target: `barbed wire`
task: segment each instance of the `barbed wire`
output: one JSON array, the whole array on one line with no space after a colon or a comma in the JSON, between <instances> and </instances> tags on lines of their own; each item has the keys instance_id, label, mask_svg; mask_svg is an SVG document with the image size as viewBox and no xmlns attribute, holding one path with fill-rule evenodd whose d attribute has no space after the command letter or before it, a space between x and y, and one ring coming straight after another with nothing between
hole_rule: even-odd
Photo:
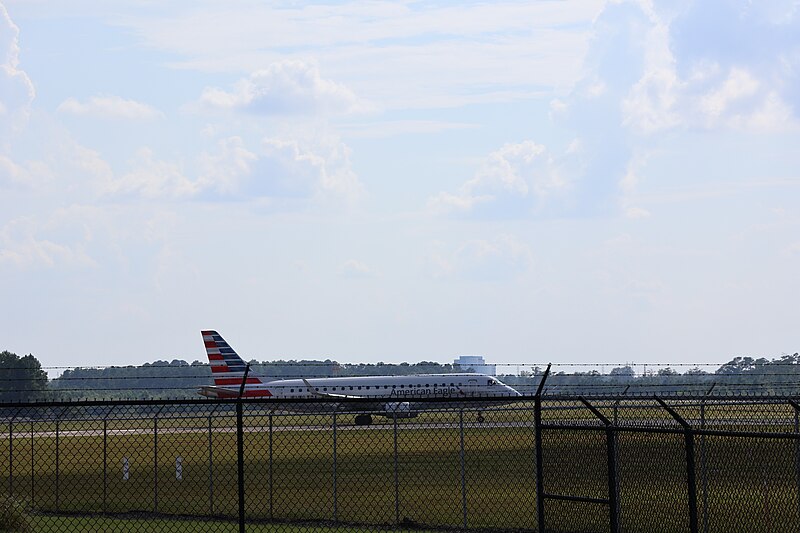
<instances>
[{"instance_id":1,"label":"barbed wire","mask_svg":"<svg viewBox=\"0 0 800 533\"><path fill-rule=\"evenodd\" d=\"M641 384L629 383L546 383L546 390L567 389L609 389L614 388L618 389L630 386L629 391L633 389L651 389L685 387L707 387L711 382L684 382L682 383L645 383ZM12 392L56 392L79 391L133 391L186 390L197 390L201 387L195 386L176 385L158 387L150 386L130 388L132 387L64 388L41 389L31 388L22 389L16 388ZM718 386L732 388L739 388L750 387L754 385L762 385L774 388L795 388L800 389L800 382L794 381L776 381L772 382L761 383L744 382L724 383L714 382ZM467 395L470 391L479 390L489 390L491 385L461 385L462 388L467 388ZM538 383L520 384L513 386L519 391L535 389ZM293 386L298 389L297 385L272 384L268 383L263 384L279 390ZM409 390L415 390L425 386L422 385L409 386ZM383 385L373 385L378 390L382 390ZM300 389L304 388L304 385L299 385Z\"/></svg>"},{"instance_id":2,"label":"barbed wire","mask_svg":"<svg viewBox=\"0 0 800 533\"><path fill-rule=\"evenodd\" d=\"M734 361L729 361L724 363L611 363L549 363L545 362L513 363L483 363L474 366L489 366L510 368L515 367L544 368L549 364L553 369L574 367L595 368L611 367L616 368L657 367L661 368L680 367L698 368L703 367L723 367L729 365ZM342 367L346 368L359 367L393 367L436 366L467 369L474 365L461 365L450 363L440 363L432 361L423 361L412 363L344 363L311 361L307 362L291 361L267 362L249 361L252 367L284 367L288 366L307 367ZM152 364L148 363L135 365L83 365L61 366L20 366L2 367L2 370L30 370L34 369L49 370L100 370L142 368L146 369L161 368L179 369L208 367L209 363L196 361L191 363L179 364ZM751 365L751 367L800 366L800 361L765 360L766 362ZM758 360L754 359L752 363Z\"/></svg>"},{"instance_id":3,"label":"barbed wire","mask_svg":"<svg viewBox=\"0 0 800 533\"><path fill-rule=\"evenodd\" d=\"M800 378L800 372L797 373L779 373L759 374L755 373L735 374L696 374L697 381L689 382L672 382L671 379L686 378L685 374L664 375L618 376L603 374L594 375L572 374L551 375L549 379L551 383L555 381L554 385L578 387L588 385L593 381L597 381L593 386L605 386L618 387L627 385L636 386L675 386L703 384L710 380L728 383L728 381L742 380L743 384L753 384L753 380L765 380L769 383L781 383L772 378L789 377ZM74 376L53 378L49 383L112 381L165 380L208 382L213 379L212 374L206 375L162 376ZM272 381L308 379L383 378L381 377L401 378L405 375L391 375L381 376L375 375L315 376L305 375L286 375L267 378ZM542 375L520 376L510 375L502 377L507 381L513 381L517 379L538 379ZM28 378L0 378L0 383L9 383L28 382ZM587 381L580 383L558 383L566 379L581 379ZM649 383L648 380L665 380L669 383ZM443 376L456 374L439 374ZM645 381L637 384L636 381ZM424 374L413 375L419 376Z\"/></svg>"}]
</instances>

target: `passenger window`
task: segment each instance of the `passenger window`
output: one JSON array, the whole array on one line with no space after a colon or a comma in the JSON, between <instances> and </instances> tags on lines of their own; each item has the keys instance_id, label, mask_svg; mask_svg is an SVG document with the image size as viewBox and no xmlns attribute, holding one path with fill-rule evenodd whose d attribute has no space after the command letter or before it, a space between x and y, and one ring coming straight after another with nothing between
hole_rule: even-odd
<instances>
[{"instance_id":1,"label":"passenger window","mask_svg":"<svg viewBox=\"0 0 800 533\"><path fill-rule=\"evenodd\" d=\"M362 390L362 387L360 386L357 387L358 390Z\"/></svg>"},{"instance_id":2,"label":"passenger window","mask_svg":"<svg viewBox=\"0 0 800 533\"><path fill-rule=\"evenodd\" d=\"M323 391L327 391L327 387L325 387L324 386Z\"/></svg>"},{"instance_id":3,"label":"passenger window","mask_svg":"<svg viewBox=\"0 0 800 533\"><path fill-rule=\"evenodd\" d=\"M293 394L294 390L293 388L289 390L291 391L289 392L292 392Z\"/></svg>"},{"instance_id":4,"label":"passenger window","mask_svg":"<svg viewBox=\"0 0 800 533\"><path fill-rule=\"evenodd\" d=\"M404 388L405 386L406 385L402 384L401 383L400 388Z\"/></svg>"}]
</instances>

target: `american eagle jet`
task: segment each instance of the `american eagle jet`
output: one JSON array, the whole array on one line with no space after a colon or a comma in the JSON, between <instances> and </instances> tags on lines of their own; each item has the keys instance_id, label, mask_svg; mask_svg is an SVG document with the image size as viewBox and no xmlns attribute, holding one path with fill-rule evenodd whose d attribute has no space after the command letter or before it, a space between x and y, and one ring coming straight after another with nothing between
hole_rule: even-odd
<instances>
[{"instance_id":1,"label":"american eagle jet","mask_svg":"<svg viewBox=\"0 0 800 533\"><path fill-rule=\"evenodd\" d=\"M309 403L281 403L284 410L296 412L336 412L354 409L340 400L371 398L376 402L359 403L356 409L366 411L355 416L356 425L368 425L372 423L372 414L395 418L414 418L420 411L455 406L453 402L415 402L419 399L454 398L485 398L493 404L511 402L522 395L493 376L472 373L430 374L413 375L291 379L269 380L248 371L243 388L247 364L215 330L204 330L202 334L215 385L201 387L198 393L211 398L237 398L242 390L242 397L288 400L318 398L327 399L331 402ZM468 405L475 405L475 400L471 400ZM484 419L479 413L478 420Z\"/></svg>"}]
</instances>

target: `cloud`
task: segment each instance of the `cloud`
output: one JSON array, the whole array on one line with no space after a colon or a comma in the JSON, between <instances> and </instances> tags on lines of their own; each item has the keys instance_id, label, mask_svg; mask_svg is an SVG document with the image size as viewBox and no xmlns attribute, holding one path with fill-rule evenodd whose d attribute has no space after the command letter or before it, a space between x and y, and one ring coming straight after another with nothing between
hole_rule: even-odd
<instances>
[{"instance_id":1,"label":"cloud","mask_svg":"<svg viewBox=\"0 0 800 533\"><path fill-rule=\"evenodd\" d=\"M373 277L375 275L368 266L362 262L354 259L351 259L342 264L339 270L339 276L350 279L361 279Z\"/></svg>"},{"instance_id":2,"label":"cloud","mask_svg":"<svg viewBox=\"0 0 800 533\"><path fill-rule=\"evenodd\" d=\"M488 156L472 178L463 184L457 193L442 192L428 200L428 207L431 212L439 214L474 214L501 218L522 216L531 214L542 209L549 196L568 188L568 181L564 175L558 161L550 154L544 146L529 140L519 143L507 144Z\"/></svg>"},{"instance_id":3,"label":"cloud","mask_svg":"<svg viewBox=\"0 0 800 533\"><path fill-rule=\"evenodd\" d=\"M468 103L527 100L534 94L541 94L543 87L569 86L579 74L580 62L586 48L589 26L601 7L603 0L574 0L570 3L548 2L515 2L439 4L379 2L285 3L279 6L249 2L209 4L200 9L182 8L160 10L156 17L128 17L119 23L132 26L132 30L150 48L162 50L176 58L173 66L207 72L250 72L286 58L318 61L332 78L343 81L360 96L379 103L381 109L451 107ZM238 91L223 91L214 95L227 103Z\"/></svg>"},{"instance_id":4,"label":"cloud","mask_svg":"<svg viewBox=\"0 0 800 533\"><path fill-rule=\"evenodd\" d=\"M19 69L19 30L10 17L5 7L0 3L0 115L3 119L0 123L0 149L7 141L6 136L12 132L14 128L18 127L25 122L29 113L29 108L35 96L35 90L32 82L25 71Z\"/></svg>"},{"instance_id":5,"label":"cloud","mask_svg":"<svg viewBox=\"0 0 800 533\"><path fill-rule=\"evenodd\" d=\"M251 174L253 165L258 160L258 156L245 147L242 139L238 135L217 141L217 152L202 152L199 157L199 187L204 188L211 188L224 195L235 195L241 192L243 181Z\"/></svg>"},{"instance_id":6,"label":"cloud","mask_svg":"<svg viewBox=\"0 0 800 533\"><path fill-rule=\"evenodd\" d=\"M205 88L198 103L204 107L245 112L262 115L304 115L327 114L346 114L366 109L367 105L358 100L353 92L343 85L321 77L317 66L293 59L271 64L267 69L254 72L247 78L239 80L231 91L214 88Z\"/></svg>"},{"instance_id":7,"label":"cloud","mask_svg":"<svg viewBox=\"0 0 800 533\"><path fill-rule=\"evenodd\" d=\"M383 138L397 136L434 134L445 131L477 128L478 124L472 123L428 120L382 120L375 122L363 122L355 124L346 124L338 126L350 137L367 138Z\"/></svg>"},{"instance_id":8,"label":"cloud","mask_svg":"<svg viewBox=\"0 0 800 533\"><path fill-rule=\"evenodd\" d=\"M86 235L80 225L76 223L69 208L57 211L46 220L42 222L32 217L20 217L7 222L0 230L0 265L7 264L23 270L33 268L50 268L63 266L84 268L97 266L96 262L87 253L85 249Z\"/></svg>"},{"instance_id":9,"label":"cloud","mask_svg":"<svg viewBox=\"0 0 800 533\"><path fill-rule=\"evenodd\" d=\"M123 196L139 196L151 199L176 199L192 197L200 191L199 185L186 176L182 168L178 164L157 159L153 151L146 146L138 150L131 164L133 168L119 179L115 179L109 183L107 192L112 195Z\"/></svg>"},{"instance_id":10,"label":"cloud","mask_svg":"<svg viewBox=\"0 0 800 533\"><path fill-rule=\"evenodd\" d=\"M352 168L350 157L350 149L343 143L333 138L320 139L315 143L272 138L262 140L263 152L258 165L259 188L264 187L271 195L287 197L336 197L350 202L358 200L364 193L363 186Z\"/></svg>"},{"instance_id":11,"label":"cloud","mask_svg":"<svg viewBox=\"0 0 800 533\"><path fill-rule=\"evenodd\" d=\"M533 264L533 254L530 246L511 235L501 235L490 239L477 239L468 241L451 251L443 250L444 246L440 243L436 244L436 249L429 257L429 264L434 277L456 277L479 281L499 281L512 278L530 269Z\"/></svg>"},{"instance_id":12,"label":"cloud","mask_svg":"<svg viewBox=\"0 0 800 533\"><path fill-rule=\"evenodd\" d=\"M627 218L636 219L646 218L651 216L651 213L647 210L643 208L639 207L628 207L625 211L625 215Z\"/></svg>"},{"instance_id":13,"label":"cloud","mask_svg":"<svg viewBox=\"0 0 800 533\"><path fill-rule=\"evenodd\" d=\"M52 171L47 164L42 162L32 161L21 164L17 163L7 156L0 154L0 186L16 188L17 187L38 189L46 183L52 180L54 176Z\"/></svg>"},{"instance_id":14,"label":"cloud","mask_svg":"<svg viewBox=\"0 0 800 533\"><path fill-rule=\"evenodd\" d=\"M626 216L643 214L628 200L647 179L649 155L664 145L674 146L675 132L699 134L698 140L712 137L702 135L733 131L748 136L797 130L800 101L800 18L796 9L770 11L765 3L684 1L680 2L622 1L608 2L594 22L590 48L585 58L583 74L567 94L551 101L550 119L581 141L581 151L570 159L573 172L567 174L572 187L570 205L575 213L590 215L619 210Z\"/></svg>"},{"instance_id":15,"label":"cloud","mask_svg":"<svg viewBox=\"0 0 800 533\"><path fill-rule=\"evenodd\" d=\"M157 119L163 117L162 113L150 105L117 96L92 96L86 102L81 102L74 98L69 98L60 104L57 111L62 113L106 119L117 119L137 121L145 121Z\"/></svg>"},{"instance_id":16,"label":"cloud","mask_svg":"<svg viewBox=\"0 0 800 533\"><path fill-rule=\"evenodd\" d=\"M674 128L734 129L744 131L779 131L796 124L800 107L800 38L800 18L795 7L787 6L782 10L764 3L722 2L716 3L693 1L674 14L642 4L641 12L646 21L642 38L643 72L623 100L624 123L639 132L648 133Z\"/></svg>"},{"instance_id":17,"label":"cloud","mask_svg":"<svg viewBox=\"0 0 800 533\"><path fill-rule=\"evenodd\" d=\"M338 139L323 136L313 141L272 138L263 139L257 149L248 149L241 137L233 136L219 140L212 149L201 152L196 159L187 164L159 159L151 148L145 147L140 149L130 163L130 170L116 178L110 172L102 173L102 192L109 196L172 200L274 200L285 204L324 200L341 200L348 204L356 201L364 195L363 186L351 166L349 148ZM82 158L86 164L97 167L90 160L89 154Z\"/></svg>"}]
</instances>

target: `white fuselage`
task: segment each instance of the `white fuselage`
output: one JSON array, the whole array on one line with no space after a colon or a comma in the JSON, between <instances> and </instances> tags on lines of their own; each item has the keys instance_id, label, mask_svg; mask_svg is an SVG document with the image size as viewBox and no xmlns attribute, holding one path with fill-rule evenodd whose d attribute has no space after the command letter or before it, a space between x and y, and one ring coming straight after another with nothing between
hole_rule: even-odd
<instances>
[{"instance_id":1,"label":"white fuselage","mask_svg":"<svg viewBox=\"0 0 800 533\"><path fill-rule=\"evenodd\" d=\"M381 376L301 379L276 380L260 385L248 386L247 390L257 387L262 387L270 391L274 398L283 398L294 399L319 397L319 395L373 398L395 401L410 401L425 398L490 397L520 397L518 392L492 377L480 374L468 374L460 373L396 376ZM310 391L308 385L316 390Z\"/></svg>"}]
</instances>

